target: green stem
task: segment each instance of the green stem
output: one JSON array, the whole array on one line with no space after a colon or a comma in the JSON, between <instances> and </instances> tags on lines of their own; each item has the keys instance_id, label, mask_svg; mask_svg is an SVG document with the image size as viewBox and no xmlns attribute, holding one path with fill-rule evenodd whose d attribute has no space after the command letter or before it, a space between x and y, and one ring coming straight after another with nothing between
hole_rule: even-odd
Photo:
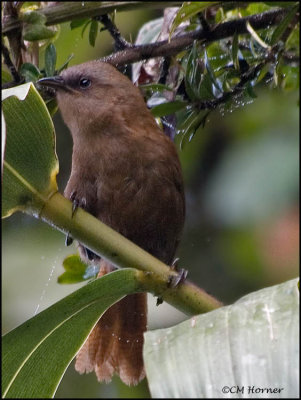
<instances>
[{"instance_id":1,"label":"green stem","mask_svg":"<svg viewBox=\"0 0 301 400\"><path fill-rule=\"evenodd\" d=\"M192 315L207 312L222 306L220 302L187 280L179 285L175 288L170 288L168 284L170 277L178 274L166 265L112 229L90 214L79 208L72 218L72 203L61 195L57 191L45 204L39 215L42 219L55 226L64 233L69 233L73 237L93 251L109 261L118 267L127 268L134 268L144 272L137 275L142 290L151 292L182 311Z\"/></svg>"}]
</instances>

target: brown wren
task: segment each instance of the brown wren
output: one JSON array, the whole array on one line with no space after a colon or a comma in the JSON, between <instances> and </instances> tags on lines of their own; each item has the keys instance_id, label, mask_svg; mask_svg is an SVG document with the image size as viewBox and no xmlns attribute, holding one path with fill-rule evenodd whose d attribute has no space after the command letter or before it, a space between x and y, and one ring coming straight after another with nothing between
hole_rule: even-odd
<instances>
[{"instance_id":1,"label":"brown wren","mask_svg":"<svg viewBox=\"0 0 301 400\"><path fill-rule=\"evenodd\" d=\"M71 133L73 140L72 169L64 194L68 198L77 206L81 207L168 265L172 264L184 223L185 205L181 167L175 146L169 137L162 132L146 105L140 90L125 76L112 65L98 61L91 61L65 69L59 76L41 79L39 83L55 89L58 105L63 118ZM147 310L146 293L138 293L127 296L109 308L100 319L77 355L75 369L81 373L95 370L98 380L109 382L115 372L128 385L137 384L145 375L142 356L143 336L147 326ZM99 277L115 269L113 265L79 244L80 254L84 262L97 262L100 266Z\"/></svg>"}]
</instances>

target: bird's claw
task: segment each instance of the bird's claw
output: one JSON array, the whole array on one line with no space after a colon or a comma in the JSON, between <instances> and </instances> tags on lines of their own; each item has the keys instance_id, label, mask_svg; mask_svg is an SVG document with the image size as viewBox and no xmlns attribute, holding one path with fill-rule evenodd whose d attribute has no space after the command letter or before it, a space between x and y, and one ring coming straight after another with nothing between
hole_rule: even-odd
<instances>
[{"instance_id":1,"label":"bird's claw","mask_svg":"<svg viewBox=\"0 0 301 400\"><path fill-rule=\"evenodd\" d=\"M70 199L72 202L72 217L73 217L75 212L78 207L82 207L80 208L86 209L87 205L86 199L85 197L79 198L77 196L77 192L75 191L74 190L71 194Z\"/></svg>"},{"instance_id":2,"label":"bird's claw","mask_svg":"<svg viewBox=\"0 0 301 400\"><path fill-rule=\"evenodd\" d=\"M99 259L100 257L96 254L87 248L86 247L84 248L86 255L86 257L91 261L95 261Z\"/></svg>"},{"instance_id":3,"label":"bird's claw","mask_svg":"<svg viewBox=\"0 0 301 400\"><path fill-rule=\"evenodd\" d=\"M174 289L172 288L176 288L180 283L184 282L187 276L188 272L188 271L182 268L178 271L178 274L176 275L170 275L168 281L168 287Z\"/></svg>"},{"instance_id":4,"label":"bird's claw","mask_svg":"<svg viewBox=\"0 0 301 400\"><path fill-rule=\"evenodd\" d=\"M179 263L179 258L175 258L173 262L172 263L172 264L170 268L173 270L177 271L178 261Z\"/></svg>"},{"instance_id":5,"label":"bird's claw","mask_svg":"<svg viewBox=\"0 0 301 400\"><path fill-rule=\"evenodd\" d=\"M65 242L65 246L69 246L73 243L73 239L70 235L70 232L68 232L66 236Z\"/></svg>"},{"instance_id":6,"label":"bird's claw","mask_svg":"<svg viewBox=\"0 0 301 400\"><path fill-rule=\"evenodd\" d=\"M162 297L157 297L156 307L157 306L158 306L163 303L163 301Z\"/></svg>"}]
</instances>

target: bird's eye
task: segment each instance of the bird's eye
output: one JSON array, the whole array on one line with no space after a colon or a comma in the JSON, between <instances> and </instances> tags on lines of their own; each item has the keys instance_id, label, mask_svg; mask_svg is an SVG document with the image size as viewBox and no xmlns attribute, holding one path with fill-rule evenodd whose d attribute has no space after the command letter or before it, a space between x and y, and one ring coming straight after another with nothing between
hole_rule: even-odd
<instances>
[{"instance_id":1,"label":"bird's eye","mask_svg":"<svg viewBox=\"0 0 301 400\"><path fill-rule=\"evenodd\" d=\"M90 80L86 78L82 78L79 83L80 88L85 89L89 87L90 87L91 83L91 81Z\"/></svg>"}]
</instances>

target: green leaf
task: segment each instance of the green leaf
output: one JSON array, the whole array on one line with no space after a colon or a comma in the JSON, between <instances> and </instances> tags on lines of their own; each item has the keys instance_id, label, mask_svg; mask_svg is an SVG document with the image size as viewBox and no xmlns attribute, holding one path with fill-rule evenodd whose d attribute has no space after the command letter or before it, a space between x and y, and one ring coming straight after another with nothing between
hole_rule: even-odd
<instances>
[{"instance_id":1,"label":"green leaf","mask_svg":"<svg viewBox=\"0 0 301 400\"><path fill-rule=\"evenodd\" d=\"M46 104L49 114L52 116L57 112L58 108L57 102L55 98L53 99L52 99L46 102Z\"/></svg>"},{"instance_id":2,"label":"green leaf","mask_svg":"<svg viewBox=\"0 0 301 400\"><path fill-rule=\"evenodd\" d=\"M193 318L173 327L145 332L144 359L149 388L153 398L212 398L251 397L264 398L269 397L298 398L299 378L299 299L298 278L279 285L263 289L245 296L234 304ZM254 385L258 388L282 389L274 394L258 393L252 394L247 390ZM229 388L244 388L244 393L230 394ZM161 383L164 376L164 384Z\"/></svg>"},{"instance_id":3,"label":"green leaf","mask_svg":"<svg viewBox=\"0 0 301 400\"><path fill-rule=\"evenodd\" d=\"M177 100L177 101L163 103L156 106L151 109L153 116L157 117L161 117L167 115L172 114L186 107L189 104L186 102Z\"/></svg>"},{"instance_id":4,"label":"green leaf","mask_svg":"<svg viewBox=\"0 0 301 400\"><path fill-rule=\"evenodd\" d=\"M90 24L92 23L92 20L90 19L84 24L81 34L82 39L84 35L84 33L86 29L89 25Z\"/></svg>"},{"instance_id":5,"label":"green leaf","mask_svg":"<svg viewBox=\"0 0 301 400\"><path fill-rule=\"evenodd\" d=\"M150 83L152 84L147 84L139 85L139 88L145 90L145 91L156 92L161 92L164 90L172 91L173 90L166 85L158 83Z\"/></svg>"},{"instance_id":6,"label":"green leaf","mask_svg":"<svg viewBox=\"0 0 301 400\"><path fill-rule=\"evenodd\" d=\"M20 14L20 19L26 23L29 24L38 24L42 25L46 23L47 19L45 15L35 10L31 10Z\"/></svg>"},{"instance_id":7,"label":"green leaf","mask_svg":"<svg viewBox=\"0 0 301 400\"><path fill-rule=\"evenodd\" d=\"M39 70L34 64L28 63L23 63L20 69L20 74L25 77L26 82L34 82L39 79L39 78L41 74Z\"/></svg>"},{"instance_id":8,"label":"green leaf","mask_svg":"<svg viewBox=\"0 0 301 400\"><path fill-rule=\"evenodd\" d=\"M89 33L89 41L90 45L94 47L98 32L98 22L96 20L92 20Z\"/></svg>"},{"instance_id":9,"label":"green leaf","mask_svg":"<svg viewBox=\"0 0 301 400\"><path fill-rule=\"evenodd\" d=\"M253 87L249 81L248 84L246 86L246 90L249 96L254 99L258 97L257 96L255 92Z\"/></svg>"},{"instance_id":10,"label":"green leaf","mask_svg":"<svg viewBox=\"0 0 301 400\"><path fill-rule=\"evenodd\" d=\"M70 26L71 30L72 30L79 27L83 25L88 21L90 20L86 18L82 18L84 19L77 19L70 22Z\"/></svg>"},{"instance_id":11,"label":"green leaf","mask_svg":"<svg viewBox=\"0 0 301 400\"><path fill-rule=\"evenodd\" d=\"M3 398L48 398L53 396L66 369L76 354L100 316L114 303L119 300L125 295L139 291L136 275L137 271L129 269L115 271L93 281L40 313L4 336L2 340L2 361L3 365L2 380Z\"/></svg>"},{"instance_id":12,"label":"green leaf","mask_svg":"<svg viewBox=\"0 0 301 400\"><path fill-rule=\"evenodd\" d=\"M55 151L54 125L43 100L33 85L30 83L2 91L2 105L6 126L6 140L5 157L3 171L2 194L2 217L8 217L16 211L28 209L35 213L41 209L44 203L53 193L57 191L56 176L58 172L58 163Z\"/></svg>"},{"instance_id":13,"label":"green leaf","mask_svg":"<svg viewBox=\"0 0 301 400\"><path fill-rule=\"evenodd\" d=\"M212 83L219 92L222 93L222 88L220 84L216 78L213 70L210 63L209 58L207 54L206 50L204 50L205 64L208 74Z\"/></svg>"},{"instance_id":14,"label":"green leaf","mask_svg":"<svg viewBox=\"0 0 301 400\"><path fill-rule=\"evenodd\" d=\"M236 70L239 70L238 50L238 35L236 31L233 37L232 46L232 57L233 63L235 67Z\"/></svg>"},{"instance_id":15,"label":"green leaf","mask_svg":"<svg viewBox=\"0 0 301 400\"><path fill-rule=\"evenodd\" d=\"M198 56L197 44L195 40L192 47L192 48L188 56L186 67L186 71L184 80L185 84L185 89L187 94L192 101L198 99L198 87L202 79L202 72L198 62L199 54Z\"/></svg>"},{"instance_id":16,"label":"green leaf","mask_svg":"<svg viewBox=\"0 0 301 400\"><path fill-rule=\"evenodd\" d=\"M290 7L296 4L296 2L284 1L286 2L263 2L267 5L271 7L271 6L286 8Z\"/></svg>"},{"instance_id":17,"label":"green leaf","mask_svg":"<svg viewBox=\"0 0 301 400\"><path fill-rule=\"evenodd\" d=\"M56 37L56 31L46 27L45 25L41 24L28 24L24 26L23 33L23 38L28 41L36 41L53 38L55 35Z\"/></svg>"},{"instance_id":18,"label":"green leaf","mask_svg":"<svg viewBox=\"0 0 301 400\"><path fill-rule=\"evenodd\" d=\"M2 74L1 78L2 84L7 83L12 81L12 77L10 73L7 71L3 69L1 70Z\"/></svg>"},{"instance_id":19,"label":"green leaf","mask_svg":"<svg viewBox=\"0 0 301 400\"><path fill-rule=\"evenodd\" d=\"M81 282L96 276L99 270L99 265L88 265L84 263L78 255L70 255L64 259L63 264L65 271L63 274L58 277L58 283L63 284L67 284Z\"/></svg>"},{"instance_id":20,"label":"green leaf","mask_svg":"<svg viewBox=\"0 0 301 400\"><path fill-rule=\"evenodd\" d=\"M207 111L205 110L201 111L197 110L194 110L188 114L188 116L185 121L181 124L180 129L178 133L182 133L182 136L180 144L180 148L183 149L187 141L191 141L199 127L203 124L205 124L206 120L208 116L211 111Z\"/></svg>"},{"instance_id":21,"label":"green leaf","mask_svg":"<svg viewBox=\"0 0 301 400\"><path fill-rule=\"evenodd\" d=\"M275 29L272 36L270 41L270 45L273 46L281 37L287 28L292 19L296 14L296 11L297 13L299 7L299 3L297 3L288 13L280 23Z\"/></svg>"},{"instance_id":22,"label":"green leaf","mask_svg":"<svg viewBox=\"0 0 301 400\"><path fill-rule=\"evenodd\" d=\"M178 11L176 15L170 30L170 36L181 23L201 12L203 12L205 9L218 3L219 2L184 2L180 9Z\"/></svg>"},{"instance_id":23,"label":"green leaf","mask_svg":"<svg viewBox=\"0 0 301 400\"><path fill-rule=\"evenodd\" d=\"M261 69L259 74L256 80L256 84L258 84L266 75L270 70L271 68L271 64L269 63L265 65L264 65L262 69Z\"/></svg>"},{"instance_id":24,"label":"green leaf","mask_svg":"<svg viewBox=\"0 0 301 400\"><path fill-rule=\"evenodd\" d=\"M53 43L50 43L47 47L45 51L45 67L46 75L49 76L53 76L55 72L56 60L57 58L56 49Z\"/></svg>"}]
</instances>

